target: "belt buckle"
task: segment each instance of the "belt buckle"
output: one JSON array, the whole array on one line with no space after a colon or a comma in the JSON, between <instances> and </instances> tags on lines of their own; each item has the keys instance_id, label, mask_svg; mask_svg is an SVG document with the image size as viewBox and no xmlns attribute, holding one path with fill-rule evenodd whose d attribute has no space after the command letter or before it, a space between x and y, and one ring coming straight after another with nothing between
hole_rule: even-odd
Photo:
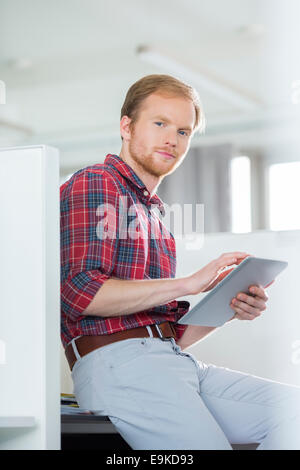
<instances>
[{"instance_id":1,"label":"belt buckle","mask_svg":"<svg viewBox=\"0 0 300 470\"><path fill-rule=\"evenodd\" d=\"M155 326L159 334L160 338L164 341L168 341L171 337L166 337L164 336L160 327L158 324L155 324Z\"/></svg>"}]
</instances>

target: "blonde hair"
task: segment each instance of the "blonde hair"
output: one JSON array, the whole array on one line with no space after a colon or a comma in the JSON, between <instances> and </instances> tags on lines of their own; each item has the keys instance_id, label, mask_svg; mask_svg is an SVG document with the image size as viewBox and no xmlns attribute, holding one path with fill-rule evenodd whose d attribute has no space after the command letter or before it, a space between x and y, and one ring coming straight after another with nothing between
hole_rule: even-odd
<instances>
[{"instance_id":1,"label":"blonde hair","mask_svg":"<svg viewBox=\"0 0 300 470\"><path fill-rule=\"evenodd\" d=\"M198 93L193 87L178 79L172 76L163 74L152 74L144 77L139 80L132 85L127 92L121 111L120 119L125 115L131 119L130 127L132 127L138 119L142 103L148 96L154 93L160 93L163 95L176 96L180 96L185 98L191 100L194 105L196 116L193 131L199 130L200 133L204 132L205 128L205 117Z\"/></svg>"}]
</instances>

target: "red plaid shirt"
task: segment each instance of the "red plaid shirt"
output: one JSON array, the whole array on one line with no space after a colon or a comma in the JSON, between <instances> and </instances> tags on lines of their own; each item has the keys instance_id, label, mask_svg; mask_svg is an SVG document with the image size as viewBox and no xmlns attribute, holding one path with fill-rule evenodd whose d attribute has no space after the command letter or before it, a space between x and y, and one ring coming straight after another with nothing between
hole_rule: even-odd
<instances>
[{"instance_id":1,"label":"red plaid shirt","mask_svg":"<svg viewBox=\"0 0 300 470\"><path fill-rule=\"evenodd\" d=\"M83 313L105 281L112 277L129 280L146 279L174 278L176 271L176 249L174 236L166 229L155 209L158 209L163 216L164 212L163 203L157 195L151 197L144 184L132 169L119 156L107 154L104 164L96 164L77 171L71 178L60 187L61 218L60 222L61 240L61 337L64 348L73 338L84 335L98 335L109 334L122 330L168 321L173 322L177 341L182 335L187 325L177 325L178 319L189 310L190 302L173 300L166 304L131 314L107 317L86 315Z\"/></svg>"}]
</instances>

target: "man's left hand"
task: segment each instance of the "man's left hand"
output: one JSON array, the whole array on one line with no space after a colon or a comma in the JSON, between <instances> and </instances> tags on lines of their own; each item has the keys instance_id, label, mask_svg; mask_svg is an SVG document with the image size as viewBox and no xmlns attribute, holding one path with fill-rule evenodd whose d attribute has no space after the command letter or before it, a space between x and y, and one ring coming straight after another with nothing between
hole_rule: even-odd
<instances>
[{"instance_id":1,"label":"man's left hand","mask_svg":"<svg viewBox=\"0 0 300 470\"><path fill-rule=\"evenodd\" d=\"M229 306L234 310L235 314L231 319L237 318L241 320L252 320L260 316L263 311L267 309L266 303L268 300L268 296L265 290L265 288L272 284L275 281L273 281L264 288L261 286L254 286L256 285L249 286L250 295L242 292L238 293L235 298L233 298Z\"/></svg>"}]
</instances>

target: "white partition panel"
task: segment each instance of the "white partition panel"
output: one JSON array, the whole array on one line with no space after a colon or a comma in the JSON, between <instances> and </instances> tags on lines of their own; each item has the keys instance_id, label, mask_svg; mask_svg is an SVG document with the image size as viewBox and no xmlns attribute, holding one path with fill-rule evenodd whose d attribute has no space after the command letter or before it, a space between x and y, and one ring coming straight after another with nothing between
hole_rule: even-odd
<instances>
[{"instance_id":1,"label":"white partition panel","mask_svg":"<svg viewBox=\"0 0 300 470\"><path fill-rule=\"evenodd\" d=\"M258 257L270 258L288 261L289 265L286 270L279 275L275 282L267 290L269 297L267 304L267 310L258 318L252 321L235 320L224 325L189 349L199 359L205 362L243 371L277 381L300 385L300 304L299 289L300 243L300 231L259 231L242 234L223 233L205 234L204 239L199 238L199 246L195 241L192 245L181 240L176 241L178 258L177 277L184 276L202 268L210 261L225 252L238 251L244 251ZM184 297L190 301L192 306L207 294Z\"/></svg>"},{"instance_id":2,"label":"white partition panel","mask_svg":"<svg viewBox=\"0 0 300 470\"><path fill-rule=\"evenodd\" d=\"M1 228L0 233L0 289L1 293L0 320L0 449L60 449L60 349L59 326L60 293L59 222L59 155L57 149L40 145L38 146L0 149L0 172L1 176L0 199Z\"/></svg>"}]
</instances>

